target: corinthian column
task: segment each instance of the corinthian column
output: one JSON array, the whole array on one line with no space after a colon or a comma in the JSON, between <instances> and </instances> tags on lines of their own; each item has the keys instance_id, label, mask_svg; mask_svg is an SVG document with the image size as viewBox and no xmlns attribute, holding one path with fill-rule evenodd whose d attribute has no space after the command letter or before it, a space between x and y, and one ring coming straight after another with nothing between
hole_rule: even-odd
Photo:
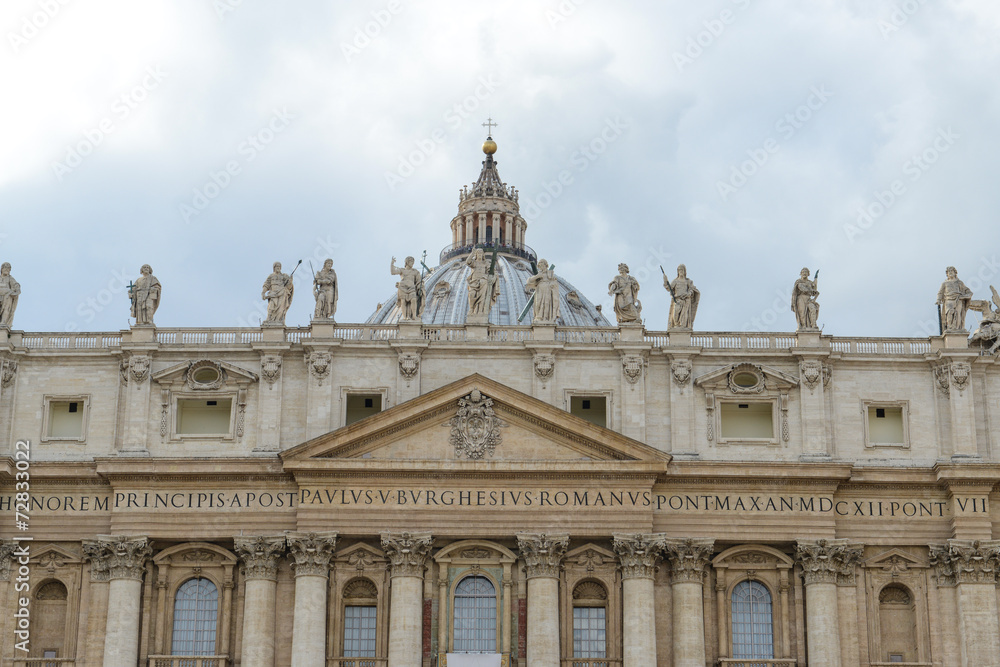
<instances>
[{"instance_id":1,"label":"corinthian column","mask_svg":"<svg viewBox=\"0 0 1000 667\"><path fill-rule=\"evenodd\" d=\"M517 537L520 552L526 563L527 577L527 667L560 667L560 641L558 584L561 561L567 550L569 539L568 535L554 535L519 533Z\"/></svg>"},{"instance_id":2,"label":"corinthian column","mask_svg":"<svg viewBox=\"0 0 1000 667\"><path fill-rule=\"evenodd\" d=\"M276 587L278 562L285 549L286 544L284 536L267 536L245 537L234 537L234 548L241 561L245 581L244 620L242 638L242 667L274 667L274 643Z\"/></svg>"},{"instance_id":3,"label":"corinthian column","mask_svg":"<svg viewBox=\"0 0 1000 667\"><path fill-rule=\"evenodd\" d=\"M665 539L664 549L670 564L673 602L673 667L704 667L706 663L703 593L703 580L706 566L714 550L714 539Z\"/></svg>"},{"instance_id":4,"label":"corinthian column","mask_svg":"<svg viewBox=\"0 0 1000 667\"><path fill-rule=\"evenodd\" d=\"M997 574L1000 569L1000 541L981 541L949 540L946 546L931 545L931 562L937 567L939 575L939 585L956 585L958 594L959 624L959 636L961 640L961 667L995 666L1000 664L1000 633L997 622L998 611L996 593Z\"/></svg>"},{"instance_id":5,"label":"corinthian column","mask_svg":"<svg viewBox=\"0 0 1000 667\"><path fill-rule=\"evenodd\" d=\"M139 638L139 626L143 573L151 551L148 538L141 536L98 536L96 540L83 540L83 549L99 571L106 571L109 582L103 663L104 667L119 667L136 665L138 660Z\"/></svg>"},{"instance_id":6,"label":"corinthian column","mask_svg":"<svg viewBox=\"0 0 1000 667\"><path fill-rule=\"evenodd\" d=\"M292 643L292 664L298 667L326 667L326 642L327 582L329 565L335 549L337 532L319 533L288 533L286 538L295 578L295 600Z\"/></svg>"},{"instance_id":7,"label":"corinthian column","mask_svg":"<svg viewBox=\"0 0 1000 667\"><path fill-rule=\"evenodd\" d=\"M641 534L628 536L614 535L613 546L622 565L624 667L646 667L657 664L653 574L665 546L665 536L661 534Z\"/></svg>"},{"instance_id":8,"label":"corinthian column","mask_svg":"<svg viewBox=\"0 0 1000 667\"><path fill-rule=\"evenodd\" d=\"M434 538L428 533L381 533L381 546L391 564L390 617L388 667L420 667L422 660L422 590L424 567Z\"/></svg>"},{"instance_id":9,"label":"corinthian column","mask_svg":"<svg viewBox=\"0 0 1000 667\"><path fill-rule=\"evenodd\" d=\"M796 558L803 569L806 603L808 663L811 667L841 667L841 655L837 589L838 577L853 575L855 567L862 554L862 548L850 545L845 539L822 540L799 540L796 546Z\"/></svg>"}]
</instances>

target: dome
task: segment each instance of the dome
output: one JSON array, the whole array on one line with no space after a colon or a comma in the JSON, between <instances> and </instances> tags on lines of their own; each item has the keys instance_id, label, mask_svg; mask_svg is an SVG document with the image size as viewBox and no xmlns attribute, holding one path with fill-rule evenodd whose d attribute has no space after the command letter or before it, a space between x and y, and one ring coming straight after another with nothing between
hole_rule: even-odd
<instances>
[{"instance_id":1,"label":"dome","mask_svg":"<svg viewBox=\"0 0 1000 667\"><path fill-rule=\"evenodd\" d=\"M454 258L434 269L424 277L426 299L422 320L424 325L459 326L466 324L469 307L467 279L473 270L465 262L466 255ZM531 267L527 261L498 254L496 269L499 286L499 296L489 315L489 324L501 326L530 325L532 317L530 310L521 322L516 321L531 295L525 291L525 286L532 273ZM560 326L589 327L606 327L611 325L589 300L572 285L559 275L556 271L560 286L560 316L557 322ZM397 305L394 293L385 301L383 306L368 318L367 324L396 324L400 318L401 312Z\"/></svg>"}]
</instances>

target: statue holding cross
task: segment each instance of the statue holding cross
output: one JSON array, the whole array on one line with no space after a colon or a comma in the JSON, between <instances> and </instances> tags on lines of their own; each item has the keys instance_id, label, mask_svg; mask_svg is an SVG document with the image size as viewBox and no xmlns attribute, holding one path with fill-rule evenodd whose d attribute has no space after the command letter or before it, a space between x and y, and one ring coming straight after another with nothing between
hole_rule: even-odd
<instances>
[{"instance_id":1,"label":"statue holding cross","mask_svg":"<svg viewBox=\"0 0 1000 667\"><path fill-rule=\"evenodd\" d=\"M153 317L159 305L161 292L161 285L157 278L152 275L151 265L145 264L140 268L141 276L130 286L129 293L131 301L131 316L135 318L137 325L153 325Z\"/></svg>"},{"instance_id":2,"label":"statue holding cross","mask_svg":"<svg viewBox=\"0 0 1000 667\"><path fill-rule=\"evenodd\" d=\"M476 248L465 262L472 270L467 280L469 295L469 312L467 321L471 323L486 323L490 312L499 295L499 285L495 274L496 260L496 251L494 250L492 260L487 260L483 248Z\"/></svg>"}]
</instances>

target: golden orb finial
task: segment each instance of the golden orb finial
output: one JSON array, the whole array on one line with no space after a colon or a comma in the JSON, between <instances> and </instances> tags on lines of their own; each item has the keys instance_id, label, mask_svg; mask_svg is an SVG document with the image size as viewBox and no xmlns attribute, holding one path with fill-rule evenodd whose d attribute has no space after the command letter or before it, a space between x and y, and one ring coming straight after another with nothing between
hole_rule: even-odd
<instances>
[{"instance_id":1,"label":"golden orb finial","mask_svg":"<svg viewBox=\"0 0 1000 667\"><path fill-rule=\"evenodd\" d=\"M496 142L491 138L493 137L488 137L486 141L483 143L482 148L483 152L488 155L493 155L497 150L497 146Z\"/></svg>"}]
</instances>

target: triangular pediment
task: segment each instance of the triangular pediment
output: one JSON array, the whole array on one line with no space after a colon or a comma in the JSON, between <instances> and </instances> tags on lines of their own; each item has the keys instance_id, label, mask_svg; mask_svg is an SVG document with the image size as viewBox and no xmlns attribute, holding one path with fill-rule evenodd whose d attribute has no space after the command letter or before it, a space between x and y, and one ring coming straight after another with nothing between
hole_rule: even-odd
<instances>
[{"instance_id":1,"label":"triangular pediment","mask_svg":"<svg viewBox=\"0 0 1000 667\"><path fill-rule=\"evenodd\" d=\"M864 567L872 569L882 569L892 572L900 572L912 568L925 568L929 567L929 563L924 559L922 559L898 548L893 548L876 555L864 561Z\"/></svg>"},{"instance_id":2,"label":"triangular pediment","mask_svg":"<svg viewBox=\"0 0 1000 667\"><path fill-rule=\"evenodd\" d=\"M735 394L741 394L760 393L767 390L786 391L799 384L798 379L779 370L765 365L746 363L736 363L722 367L704 374L694 379L695 384L707 389L720 390L727 390Z\"/></svg>"},{"instance_id":3,"label":"triangular pediment","mask_svg":"<svg viewBox=\"0 0 1000 667\"><path fill-rule=\"evenodd\" d=\"M195 359L170 366L151 375L152 380L162 385L179 384L186 384L192 389L202 389L211 390L221 388L228 384L239 385L245 385L259 380L257 374L224 361L209 359Z\"/></svg>"},{"instance_id":4,"label":"triangular pediment","mask_svg":"<svg viewBox=\"0 0 1000 667\"><path fill-rule=\"evenodd\" d=\"M478 374L474 374L360 421L304 443L280 454L286 464L315 459L352 459L448 461L456 462L551 461L570 462L591 461L652 462L665 464L671 459L668 454L611 430L595 425L547 403ZM484 433L495 435L492 439L482 437Z\"/></svg>"}]
</instances>

